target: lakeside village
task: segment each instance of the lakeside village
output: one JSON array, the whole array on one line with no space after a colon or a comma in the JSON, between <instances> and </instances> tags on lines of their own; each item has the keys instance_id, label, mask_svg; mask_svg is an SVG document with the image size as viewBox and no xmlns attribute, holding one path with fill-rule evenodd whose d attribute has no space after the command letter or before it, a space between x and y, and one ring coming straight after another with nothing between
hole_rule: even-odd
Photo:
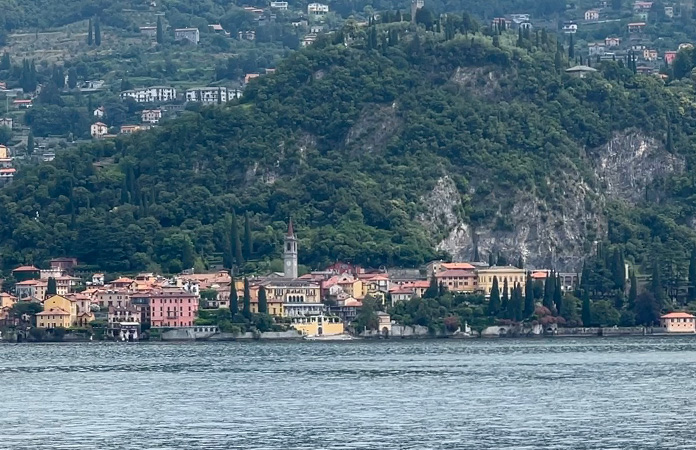
<instances>
[{"instance_id":1,"label":"lakeside village","mask_svg":"<svg viewBox=\"0 0 696 450\"><path fill-rule=\"evenodd\" d=\"M104 273L94 273L88 281L76 276L78 261L73 258L58 258L50 261L50 268L42 269L32 266L21 266L13 269L14 289L0 294L0 339L11 342L109 339L127 341L146 339L179 340L287 339L340 340L362 337L487 337L533 335L584 335L649 334L696 334L696 317L686 312L673 312L660 316L660 327L606 328L566 328L562 317L552 317L550 311L564 294L570 295L579 285L581 273L555 273L551 270L528 270L510 265L491 265L481 262L454 262L432 261L421 269L367 270L350 264L336 263L323 270L298 276L298 240L290 220L283 248L284 272L235 280L227 270L199 274L188 271L169 278L151 273L141 273L133 278L121 277L106 283ZM490 317L487 325L477 330L453 316L444 318L445 330L435 330L416 324L406 325L393 320L391 313L405 303L416 302L417 316L427 301L444 294L483 299L489 312L494 307L503 312L509 311L512 321ZM544 298L543 303L535 301L540 296Z\"/></svg>"}]
</instances>

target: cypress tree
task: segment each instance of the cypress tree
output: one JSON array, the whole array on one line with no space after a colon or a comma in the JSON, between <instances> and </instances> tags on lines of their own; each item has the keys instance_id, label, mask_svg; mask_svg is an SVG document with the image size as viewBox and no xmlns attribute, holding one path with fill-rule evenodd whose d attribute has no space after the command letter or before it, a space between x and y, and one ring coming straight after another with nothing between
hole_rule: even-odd
<instances>
[{"instance_id":1,"label":"cypress tree","mask_svg":"<svg viewBox=\"0 0 696 450\"><path fill-rule=\"evenodd\" d=\"M514 320L519 322L525 318L524 311L524 305L522 289L521 284L517 283L514 289L515 296L514 307Z\"/></svg>"},{"instance_id":2,"label":"cypress tree","mask_svg":"<svg viewBox=\"0 0 696 450\"><path fill-rule=\"evenodd\" d=\"M527 317L531 316L534 312L535 307L534 294L533 281L531 277L531 274L527 274L525 285L525 295L524 312L524 316Z\"/></svg>"},{"instance_id":3,"label":"cypress tree","mask_svg":"<svg viewBox=\"0 0 696 450\"><path fill-rule=\"evenodd\" d=\"M264 285L259 288L258 295L258 309L259 313L262 313L267 314L268 312L268 308L266 292Z\"/></svg>"},{"instance_id":4,"label":"cypress tree","mask_svg":"<svg viewBox=\"0 0 696 450\"><path fill-rule=\"evenodd\" d=\"M488 314L491 316L495 316L500 310L500 295L498 283L498 279L495 275L493 278L489 301L488 310Z\"/></svg>"},{"instance_id":5,"label":"cypress tree","mask_svg":"<svg viewBox=\"0 0 696 450\"><path fill-rule=\"evenodd\" d=\"M245 249L244 255L247 260L251 258L253 251L253 240L250 225L249 217L247 212L245 212L244 219L245 219L244 228L244 251Z\"/></svg>"},{"instance_id":6,"label":"cypress tree","mask_svg":"<svg viewBox=\"0 0 696 450\"><path fill-rule=\"evenodd\" d=\"M582 311L581 315L583 324L583 326L588 327L592 324L591 314L591 305L589 296L589 292L587 290L583 290L582 307Z\"/></svg>"},{"instance_id":7,"label":"cypress tree","mask_svg":"<svg viewBox=\"0 0 696 450\"><path fill-rule=\"evenodd\" d=\"M688 289L688 300L691 301L696 300L696 247L691 252L690 262L689 266L688 277L689 284Z\"/></svg>"},{"instance_id":8,"label":"cypress tree","mask_svg":"<svg viewBox=\"0 0 696 450\"><path fill-rule=\"evenodd\" d=\"M489 254L488 263L490 267L494 266L495 264L495 258L492 252L490 253Z\"/></svg>"},{"instance_id":9,"label":"cypress tree","mask_svg":"<svg viewBox=\"0 0 696 450\"><path fill-rule=\"evenodd\" d=\"M247 318L251 318L251 303L250 292L249 281L245 276L244 281L243 304L243 315Z\"/></svg>"},{"instance_id":10,"label":"cypress tree","mask_svg":"<svg viewBox=\"0 0 696 450\"><path fill-rule=\"evenodd\" d=\"M237 217L233 210L231 217L230 229L230 240L236 264L240 266L244 264L243 251L241 243L241 239L239 233Z\"/></svg>"},{"instance_id":11,"label":"cypress tree","mask_svg":"<svg viewBox=\"0 0 696 450\"><path fill-rule=\"evenodd\" d=\"M57 288L56 279L52 277L49 277L47 283L46 298L49 298L50 296L57 295Z\"/></svg>"},{"instance_id":12,"label":"cypress tree","mask_svg":"<svg viewBox=\"0 0 696 450\"><path fill-rule=\"evenodd\" d=\"M501 312L506 315L509 311L510 307L510 295L508 282L506 277L504 280L501 304ZM508 316L507 318L512 318Z\"/></svg>"},{"instance_id":13,"label":"cypress tree","mask_svg":"<svg viewBox=\"0 0 696 450\"><path fill-rule=\"evenodd\" d=\"M635 304L637 297L637 282L634 270L630 275L630 287L628 299L628 308L632 310L635 306Z\"/></svg>"},{"instance_id":14,"label":"cypress tree","mask_svg":"<svg viewBox=\"0 0 696 450\"><path fill-rule=\"evenodd\" d=\"M429 286L424 293L424 298L435 298L438 296L439 288L437 280L435 274L433 274L430 280L430 282Z\"/></svg>"},{"instance_id":15,"label":"cypress tree","mask_svg":"<svg viewBox=\"0 0 696 450\"><path fill-rule=\"evenodd\" d=\"M232 275L231 280L229 306L232 319L239 312L238 297L235 280Z\"/></svg>"},{"instance_id":16,"label":"cypress tree","mask_svg":"<svg viewBox=\"0 0 696 450\"><path fill-rule=\"evenodd\" d=\"M663 289L660 270L659 264L656 260L653 266L653 271L651 281L651 291L655 298L656 302L659 306L661 308L663 304L664 295L663 294Z\"/></svg>"},{"instance_id":17,"label":"cypress tree","mask_svg":"<svg viewBox=\"0 0 696 450\"><path fill-rule=\"evenodd\" d=\"M100 21L98 15L95 20L94 27L94 42L96 46L100 46L101 44L101 38Z\"/></svg>"},{"instance_id":18,"label":"cypress tree","mask_svg":"<svg viewBox=\"0 0 696 450\"><path fill-rule=\"evenodd\" d=\"M569 59L573 59L575 57L574 46L574 38L573 34L570 34L569 44L568 51L568 57Z\"/></svg>"},{"instance_id":19,"label":"cypress tree","mask_svg":"<svg viewBox=\"0 0 696 450\"><path fill-rule=\"evenodd\" d=\"M161 45L164 41L163 27L162 25L161 16L158 16L157 22L156 35L156 42Z\"/></svg>"},{"instance_id":20,"label":"cypress tree","mask_svg":"<svg viewBox=\"0 0 696 450\"><path fill-rule=\"evenodd\" d=\"M34 141L34 136L32 132L30 131L28 136L27 143L27 152L29 155L33 154L35 144Z\"/></svg>"},{"instance_id":21,"label":"cypress tree","mask_svg":"<svg viewBox=\"0 0 696 450\"><path fill-rule=\"evenodd\" d=\"M560 314L562 310L563 295L562 292L560 275L556 274L554 281L554 302L556 309L557 314L561 315Z\"/></svg>"},{"instance_id":22,"label":"cypress tree","mask_svg":"<svg viewBox=\"0 0 696 450\"><path fill-rule=\"evenodd\" d=\"M552 270L547 276L544 282L544 286L543 305L545 307L551 311L553 311L553 295L555 287L554 277L554 273Z\"/></svg>"},{"instance_id":23,"label":"cypress tree","mask_svg":"<svg viewBox=\"0 0 696 450\"><path fill-rule=\"evenodd\" d=\"M522 269L524 268L524 264L523 257L520 255L517 262L517 268Z\"/></svg>"},{"instance_id":24,"label":"cypress tree","mask_svg":"<svg viewBox=\"0 0 696 450\"><path fill-rule=\"evenodd\" d=\"M0 61L0 70L10 70L11 68L11 60L10 55L6 50L3 54L2 58Z\"/></svg>"},{"instance_id":25,"label":"cypress tree","mask_svg":"<svg viewBox=\"0 0 696 450\"><path fill-rule=\"evenodd\" d=\"M88 30L87 43L90 47L93 43L93 31L92 20L90 17L88 24Z\"/></svg>"},{"instance_id":26,"label":"cypress tree","mask_svg":"<svg viewBox=\"0 0 696 450\"><path fill-rule=\"evenodd\" d=\"M68 88L73 89L77 86L77 74L76 69L71 67L68 71Z\"/></svg>"}]
</instances>

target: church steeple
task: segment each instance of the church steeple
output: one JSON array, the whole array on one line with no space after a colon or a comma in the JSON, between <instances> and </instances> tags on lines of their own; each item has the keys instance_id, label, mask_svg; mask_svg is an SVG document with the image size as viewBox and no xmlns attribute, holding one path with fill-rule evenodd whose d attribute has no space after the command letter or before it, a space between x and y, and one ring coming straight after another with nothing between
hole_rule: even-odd
<instances>
[{"instance_id":1,"label":"church steeple","mask_svg":"<svg viewBox=\"0 0 696 450\"><path fill-rule=\"evenodd\" d=\"M290 218L287 232L284 243L284 276L287 278L298 278L298 261L297 263L298 250L297 239L294 232L292 219Z\"/></svg>"}]
</instances>

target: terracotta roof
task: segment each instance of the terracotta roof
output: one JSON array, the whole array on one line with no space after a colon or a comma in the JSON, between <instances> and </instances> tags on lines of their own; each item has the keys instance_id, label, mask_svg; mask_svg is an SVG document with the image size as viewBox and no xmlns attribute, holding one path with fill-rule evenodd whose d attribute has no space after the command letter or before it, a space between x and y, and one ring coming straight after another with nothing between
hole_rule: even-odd
<instances>
[{"instance_id":1,"label":"terracotta roof","mask_svg":"<svg viewBox=\"0 0 696 450\"><path fill-rule=\"evenodd\" d=\"M472 270L476 267L468 263L462 262L453 262L451 263L443 263L440 265L446 269L457 270L457 269L464 270Z\"/></svg>"},{"instance_id":2,"label":"terracotta roof","mask_svg":"<svg viewBox=\"0 0 696 450\"><path fill-rule=\"evenodd\" d=\"M661 319L674 318L695 318L696 316L693 315L685 312L673 312L661 316Z\"/></svg>"},{"instance_id":3,"label":"terracotta roof","mask_svg":"<svg viewBox=\"0 0 696 450\"><path fill-rule=\"evenodd\" d=\"M51 309L47 311L43 311L39 313L35 314L38 316L53 315L69 315L71 314L59 308L55 308L57 309Z\"/></svg>"},{"instance_id":4,"label":"terracotta roof","mask_svg":"<svg viewBox=\"0 0 696 450\"><path fill-rule=\"evenodd\" d=\"M389 280L389 277L386 275L376 275L366 280L369 281L376 281Z\"/></svg>"},{"instance_id":5,"label":"terracotta roof","mask_svg":"<svg viewBox=\"0 0 696 450\"><path fill-rule=\"evenodd\" d=\"M111 282L114 283L131 283L135 280L125 277L121 277Z\"/></svg>"},{"instance_id":6,"label":"terracotta roof","mask_svg":"<svg viewBox=\"0 0 696 450\"><path fill-rule=\"evenodd\" d=\"M548 272L546 271L536 271L531 274L531 278L536 279L546 279L548 276Z\"/></svg>"},{"instance_id":7,"label":"terracotta roof","mask_svg":"<svg viewBox=\"0 0 696 450\"><path fill-rule=\"evenodd\" d=\"M293 223L291 218L290 217L288 227L287 236L293 237L294 235Z\"/></svg>"},{"instance_id":8,"label":"terracotta roof","mask_svg":"<svg viewBox=\"0 0 696 450\"><path fill-rule=\"evenodd\" d=\"M389 291L390 294L414 294L413 288L405 288L401 287Z\"/></svg>"},{"instance_id":9,"label":"terracotta roof","mask_svg":"<svg viewBox=\"0 0 696 450\"><path fill-rule=\"evenodd\" d=\"M39 269L34 266L21 266L14 269L13 272L22 271L39 271Z\"/></svg>"}]
</instances>

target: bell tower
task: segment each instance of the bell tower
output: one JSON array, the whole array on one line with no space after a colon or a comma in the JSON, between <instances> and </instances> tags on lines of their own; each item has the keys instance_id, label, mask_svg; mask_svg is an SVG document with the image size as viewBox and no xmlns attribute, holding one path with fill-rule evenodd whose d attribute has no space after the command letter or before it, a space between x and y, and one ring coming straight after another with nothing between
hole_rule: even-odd
<instances>
[{"instance_id":1,"label":"bell tower","mask_svg":"<svg viewBox=\"0 0 696 450\"><path fill-rule=\"evenodd\" d=\"M298 277L298 246L297 239L294 232L292 220L290 219L287 233L284 242L284 277L294 279Z\"/></svg>"}]
</instances>

